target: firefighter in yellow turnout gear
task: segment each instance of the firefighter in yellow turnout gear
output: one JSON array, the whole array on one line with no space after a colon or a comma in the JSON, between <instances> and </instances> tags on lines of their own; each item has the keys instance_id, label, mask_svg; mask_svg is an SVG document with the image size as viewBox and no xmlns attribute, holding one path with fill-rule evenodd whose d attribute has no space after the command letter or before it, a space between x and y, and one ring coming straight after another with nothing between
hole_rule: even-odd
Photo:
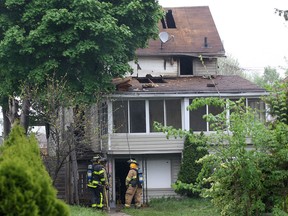
<instances>
[{"instance_id":1,"label":"firefighter in yellow turnout gear","mask_svg":"<svg viewBox=\"0 0 288 216\"><path fill-rule=\"evenodd\" d=\"M91 178L88 178L88 187L92 192L92 202L91 206L94 208L101 209L102 211L103 207L103 190L105 186L106 188L107 181L105 177L105 173L106 171L103 165L99 163L102 157L98 155L99 156L93 157L92 162L93 162L92 169L90 170L92 175L91 176L90 174Z\"/></svg>"},{"instance_id":2,"label":"firefighter in yellow turnout gear","mask_svg":"<svg viewBox=\"0 0 288 216\"><path fill-rule=\"evenodd\" d=\"M136 208L140 208L141 206L141 200L143 191L142 186L142 182L139 181L138 172L138 164L136 160L132 160L132 159L128 161L130 168L130 169L126 178L125 184L127 189L126 191L125 198L125 208L130 208L133 197L134 199Z\"/></svg>"}]
</instances>

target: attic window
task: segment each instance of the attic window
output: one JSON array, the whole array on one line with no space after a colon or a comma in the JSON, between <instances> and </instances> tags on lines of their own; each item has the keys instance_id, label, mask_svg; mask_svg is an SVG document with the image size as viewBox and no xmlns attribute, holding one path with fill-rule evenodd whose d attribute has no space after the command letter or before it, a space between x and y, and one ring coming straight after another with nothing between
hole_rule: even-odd
<instances>
[{"instance_id":1,"label":"attic window","mask_svg":"<svg viewBox=\"0 0 288 216\"><path fill-rule=\"evenodd\" d=\"M172 12L172 10L168 10L166 13L165 17L162 18L161 21L163 29L170 28L176 28L176 26L174 18Z\"/></svg>"}]
</instances>

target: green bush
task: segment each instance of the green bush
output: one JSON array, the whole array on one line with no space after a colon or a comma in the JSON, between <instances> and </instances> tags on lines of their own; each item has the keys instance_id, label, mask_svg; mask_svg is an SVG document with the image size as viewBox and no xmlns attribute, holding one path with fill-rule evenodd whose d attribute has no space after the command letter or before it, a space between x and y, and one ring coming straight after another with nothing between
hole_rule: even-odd
<instances>
[{"instance_id":1,"label":"green bush","mask_svg":"<svg viewBox=\"0 0 288 216\"><path fill-rule=\"evenodd\" d=\"M68 206L62 201L57 199L56 195L56 191L51 184L51 180L42 162L36 138L32 134L29 138L24 134L24 130L19 126L15 126L10 133L9 138L5 141L3 146L0 151L0 196L1 200L0 211L0 215L27 215L31 216L38 215L65 215L69 215L70 214Z\"/></svg>"},{"instance_id":2,"label":"green bush","mask_svg":"<svg viewBox=\"0 0 288 216\"><path fill-rule=\"evenodd\" d=\"M202 168L202 164L197 163L196 161L203 157L204 155L208 154L207 148L203 148L203 142L204 141L200 142L200 137L204 138L202 132L197 139L197 140L192 136L187 135L184 144L183 157L177 181L173 186L175 190L175 192L181 195L185 195L189 197L194 197L199 195L199 191L194 188L194 184L196 183L198 175Z\"/></svg>"}]
</instances>

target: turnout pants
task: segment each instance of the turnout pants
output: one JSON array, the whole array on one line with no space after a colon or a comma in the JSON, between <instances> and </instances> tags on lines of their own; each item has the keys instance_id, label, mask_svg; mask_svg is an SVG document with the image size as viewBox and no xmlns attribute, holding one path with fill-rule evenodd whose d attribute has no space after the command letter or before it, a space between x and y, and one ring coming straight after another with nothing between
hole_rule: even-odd
<instances>
[{"instance_id":1,"label":"turnout pants","mask_svg":"<svg viewBox=\"0 0 288 216\"><path fill-rule=\"evenodd\" d=\"M142 190L143 189L137 186L135 187L129 186L127 190L126 189L125 200L125 207L128 208L131 206L132 199L134 198L135 203L135 207L138 208L142 207L141 206Z\"/></svg>"},{"instance_id":2,"label":"turnout pants","mask_svg":"<svg viewBox=\"0 0 288 216\"><path fill-rule=\"evenodd\" d=\"M98 187L94 188L90 187L90 188L92 192L92 205L90 205L94 208L101 208L102 210L103 206L103 187L96 186Z\"/></svg>"}]
</instances>

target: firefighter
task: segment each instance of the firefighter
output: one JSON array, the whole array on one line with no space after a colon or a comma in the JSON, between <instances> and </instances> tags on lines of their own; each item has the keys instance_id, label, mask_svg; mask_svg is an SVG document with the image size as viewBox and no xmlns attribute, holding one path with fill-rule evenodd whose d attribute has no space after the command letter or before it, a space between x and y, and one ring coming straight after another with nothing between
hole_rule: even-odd
<instances>
[{"instance_id":1,"label":"firefighter","mask_svg":"<svg viewBox=\"0 0 288 216\"><path fill-rule=\"evenodd\" d=\"M102 157L100 155L96 155L98 156L93 157L92 161L93 165L92 166L92 170L90 170L92 173L90 180L88 177L88 187L92 192L92 207L98 209L103 210L103 188L106 187L105 170L104 166L102 165L101 165L100 161ZM89 169L88 168L88 172L89 174Z\"/></svg>"},{"instance_id":2,"label":"firefighter","mask_svg":"<svg viewBox=\"0 0 288 216\"><path fill-rule=\"evenodd\" d=\"M104 204L105 208L109 211L108 212L110 211L109 200L109 174L107 172L106 167L107 163L107 159L104 157L100 159L100 163L103 167L105 171L104 173L105 183L105 187L103 188Z\"/></svg>"},{"instance_id":3,"label":"firefighter","mask_svg":"<svg viewBox=\"0 0 288 216\"><path fill-rule=\"evenodd\" d=\"M125 208L130 208L133 197L134 199L136 208L140 208L141 206L141 201L142 193L143 191L141 182L139 181L138 172L138 164L136 160L132 159L131 158L128 162L130 167L130 169L127 175L125 183L127 190L126 189L125 200Z\"/></svg>"}]
</instances>

